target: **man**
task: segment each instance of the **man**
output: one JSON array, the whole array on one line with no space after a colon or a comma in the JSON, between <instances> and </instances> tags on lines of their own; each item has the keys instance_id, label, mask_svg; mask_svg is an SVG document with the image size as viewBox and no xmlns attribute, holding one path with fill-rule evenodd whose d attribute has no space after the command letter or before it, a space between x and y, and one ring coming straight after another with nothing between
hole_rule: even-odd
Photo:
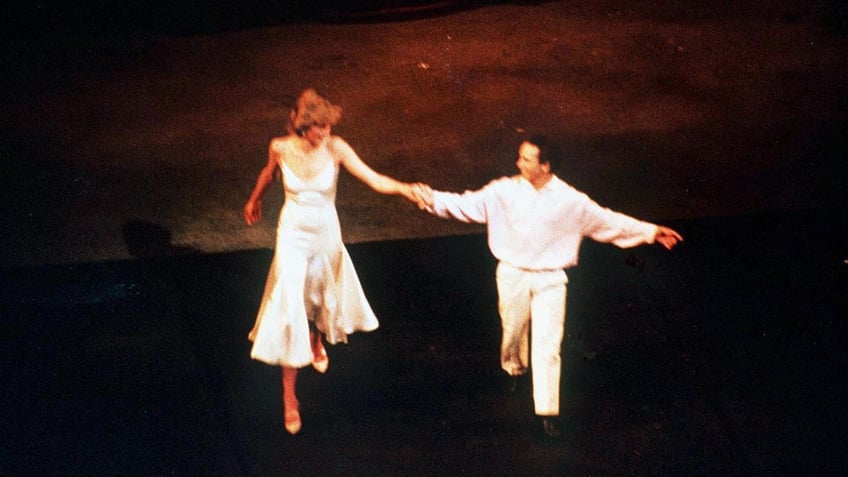
<instances>
[{"instance_id":1,"label":"man","mask_svg":"<svg viewBox=\"0 0 848 477\"><path fill-rule=\"evenodd\" d=\"M550 146L544 137L535 137L521 143L516 164L520 174L493 180L481 189L460 194L436 191L423 184L416 186L419 207L439 217L450 218L469 223L486 223L490 251L498 261L496 276L502 332L501 366L513 379L527 372L531 357L534 407L544 433L548 438L559 439L563 435L558 422L561 366L560 354L565 324L567 269L577 265L580 243L584 237L625 248L658 242L669 250L683 240L681 235L669 228L641 221L603 207L559 178L552 170Z\"/></svg>"}]
</instances>

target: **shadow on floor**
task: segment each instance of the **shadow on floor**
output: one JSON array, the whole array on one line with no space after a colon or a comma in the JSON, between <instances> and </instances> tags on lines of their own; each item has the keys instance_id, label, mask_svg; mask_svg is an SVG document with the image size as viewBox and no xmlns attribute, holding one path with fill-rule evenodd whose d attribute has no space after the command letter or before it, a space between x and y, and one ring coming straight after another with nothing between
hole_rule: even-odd
<instances>
[{"instance_id":1,"label":"shadow on floor","mask_svg":"<svg viewBox=\"0 0 848 477\"><path fill-rule=\"evenodd\" d=\"M848 277L845 212L704 219L673 224L688 240L671 254L653 246L627 250L585 242L579 268L571 270L564 359L562 407L571 429L565 442L551 446L533 433L530 394L503 395L497 353L499 331L492 261L482 235L350 245L349 250L382 326L376 332L355 335L348 345L330 347L330 369L325 376L306 370L299 384L305 430L293 439L282 428L279 370L250 360L247 340L271 257L270 249L223 254L148 255L133 261L5 270L0 275L2 293L2 475L752 475L841 474L847 463L840 442L846 420L844 385Z\"/></svg>"}]
</instances>

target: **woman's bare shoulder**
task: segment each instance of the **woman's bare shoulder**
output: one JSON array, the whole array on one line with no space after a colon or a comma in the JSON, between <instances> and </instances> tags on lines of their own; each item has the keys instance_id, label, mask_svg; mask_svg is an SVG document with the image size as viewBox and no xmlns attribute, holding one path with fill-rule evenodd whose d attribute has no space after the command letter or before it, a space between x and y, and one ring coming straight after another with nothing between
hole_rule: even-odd
<instances>
[{"instance_id":1,"label":"woman's bare shoulder","mask_svg":"<svg viewBox=\"0 0 848 477\"><path fill-rule=\"evenodd\" d=\"M330 152L339 159L342 157L355 153L352 148L342 137L333 135L327 138L327 146Z\"/></svg>"},{"instance_id":2,"label":"woman's bare shoulder","mask_svg":"<svg viewBox=\"0 0 848 477\"><path fill-rule=\"evenodd\" d=\"M299 148L297 141L297 136L291 135L275 137L270 140L269 149L271 153L282 158L289 156L296 155Z\"/></svg>"},{"instance_id":3,"label":"woman's bare shoulder","mask_svg":"<svg viewBox=\"0 0 848 477\"><path fill-rule=\"evenodd\" d=\"M345 146L349 147L348 143L340 136L334 135L330 135L327 139L328 146L332 147L336 147Z\"/></svg>"},{"instance_id":4,"label":"woman's bare shoulder","mask_svg":"<svg viewBox=\"0 0 848 477\"><path fill-rule=\"evenodd\" d=\"M294 135L287 135L283 136L273 137L270 141L270 147L275 148L280 148L289 147L293 143L296 138Z\"/></svg>"}]
</instances>

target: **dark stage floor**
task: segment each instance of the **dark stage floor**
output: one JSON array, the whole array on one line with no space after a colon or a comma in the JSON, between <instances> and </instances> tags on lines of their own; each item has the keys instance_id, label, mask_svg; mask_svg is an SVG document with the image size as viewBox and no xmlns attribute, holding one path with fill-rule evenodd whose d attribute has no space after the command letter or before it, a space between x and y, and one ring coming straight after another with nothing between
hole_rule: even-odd
<instances>
[{"instance_id":1,"label":"dark stage floor","mask_svg":"<svg viewBox=\"0 0 848 477\"><path fill-rule=\"evenodd\" d=\"M529 475L842 475L847 464L842 439L846 423L844 383L848 277L845 212L690 220L672 223L688 240L671 254L653 246L627 250L587 242L580 267L570 272L567 336L563 349L563 413L570 427L564 443L547 444L533 432L530 394L503 395L497 353L499 335L492 262L481 235L358 244L348 247L382 325L375 333L356 335L349 344L330 348L330 369L324 377L305 370L300 386L304 431L292 438L282 428L279 370L250 360L247 340L271 254L269 249L210 255L148 242L129 245L150 256L128 261L11 269L2 272L2 442L0 475Z\"/></svg>"},{"instance_id":2,"label":"dark stage floor","mask_svg":"<svg viewBox=\"0 0 848 477\"><path fill-rule=\"evenodd\" d=\"M846 17L843 1L454 2L372 1L370 9L340 9L341 2L296 0L280 5L260 2L213 7L210 3L15 2L2 33L5 64L0 140L3 245L0 249L0 476L454 476L752 476L843 475L848 465L843 438L848 420L844 379L848 355L848 214L846 210ZM680 230L687 242L669 254L657 246L626 250L587 242L570 282L561 405L569 430L563 443L545 443L534 431L530 392L505 396L498 361L499 329L492 260L479 230L417 214L410 204L385 199L342 175L338 206L346 241L382 327L331 349L328 374L305 370L299 386L304 428L295 438L283 431L279 370L250 360L248 339L269 264L280 194L268 196L263 224L246 228L241 210L266 156L268 139L280 133L294 94L311 85L345 107L345 119L337 129L377 171L459 192L513 171L514 154L524 132L544 132L564 145L570 169L564 178L608 207Z\"/></svg>"}]
</instances>

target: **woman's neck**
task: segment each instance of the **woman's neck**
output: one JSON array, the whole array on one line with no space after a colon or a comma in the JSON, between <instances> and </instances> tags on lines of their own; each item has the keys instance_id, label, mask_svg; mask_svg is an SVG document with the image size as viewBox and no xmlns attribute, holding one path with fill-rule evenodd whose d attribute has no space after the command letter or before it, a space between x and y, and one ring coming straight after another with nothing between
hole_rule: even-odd
<instances>
[{"instance_id":1,"label":"woman's neck","mask_svg":"<svg viewBox=\"0 0 848 477\"><path fill-rule=\"evenodd\" d=\"M304 152L309 153L313 152L318 149L324 144L324 140L314 143L307 139L303 137L299 137L299 141L300 147Z\"/></svg>"}]
</instances>

